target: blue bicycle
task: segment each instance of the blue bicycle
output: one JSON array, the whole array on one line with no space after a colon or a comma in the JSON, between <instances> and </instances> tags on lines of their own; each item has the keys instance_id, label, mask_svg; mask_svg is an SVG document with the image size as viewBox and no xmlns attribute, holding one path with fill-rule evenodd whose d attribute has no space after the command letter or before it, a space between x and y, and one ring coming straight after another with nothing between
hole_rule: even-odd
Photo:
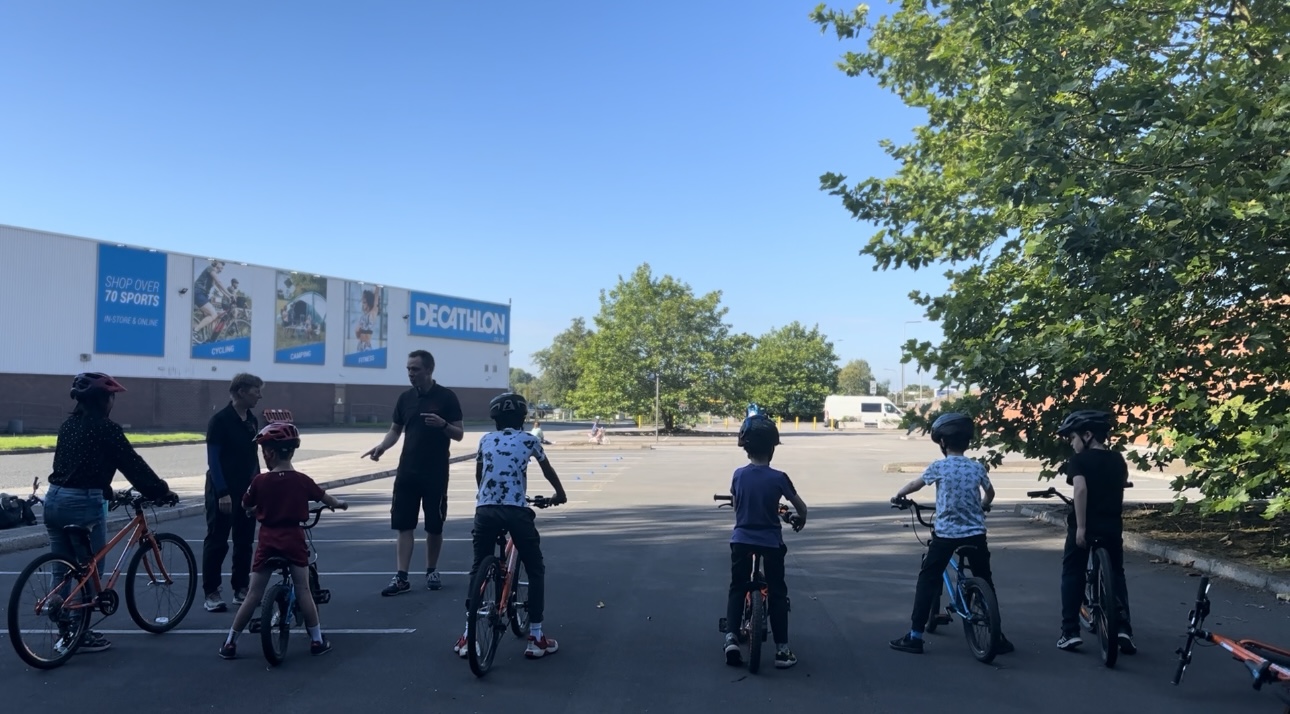
<instances>
[{"instance_id":1,"label":"blue bicycle","mask_svg":"<svg viewBox=\"0 0 1290 714\"><path fill-rule=\"evenodd\" d=\"M939 613L940 597L939 593L930 614L926 632L934 632L937 626L953 623L952 615L958 615L964 626L967 643L974 657L982 663L990 663L999 652L1002 639L1000 615L996 594L984 579L965 574L964 569L971 570L970 565L964 565L965 553L969 561L973 546L962 546L955 551L943 576L943 588L950 596L944 614ZM917 522L934 531L934 525L923 519L922 510L935 510L905 498L893 502L893 507L902 510L912 509ZM915 535L924 546L930 545L918 536L915 527Z\"/></svg>"},{"instance_id":2,"label":"blue bicycle","mask_svg":"<svg viewBox=\"0 0 1290 714\"><path fill-rule=\"evenodd\" d=\"M262 648L267 661L272 665L280 665L285 659L291 628L305 624L296 593L297 584L291 574L292 564L284 558L274 557L266 561L280 577L279 582L266 588L260 609L259 617L252 621L252 630L258 630L261 636ZM333 510L325 505L311 503L309 512L313 517L310 522L301 524L305 531L309 550L308 565L308 585L316 605L320 606L330 601L330 591L321 588L318 575L317 552L314 547L311 530L318 522L323 509Z\"/></svg>"}]
</instances>

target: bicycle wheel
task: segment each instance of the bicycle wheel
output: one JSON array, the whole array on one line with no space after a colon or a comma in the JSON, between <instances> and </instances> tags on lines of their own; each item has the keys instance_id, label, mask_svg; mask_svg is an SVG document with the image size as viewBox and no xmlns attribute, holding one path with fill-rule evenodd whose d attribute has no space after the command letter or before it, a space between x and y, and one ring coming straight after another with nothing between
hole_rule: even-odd
<instances>
[{"instance_id":1,"label":"bicycle wheel","mask_svg":"<svg viewBox=\"0 0 1290 714\"><path fill-rule=\"evenodd\" d=\"M194 552L183 539L172 533L157 533L150 535L156 546L146 540L140 543L128 566L125 593L127 608L134 622L143 630L157 634L167 632L179 624L189 611L194 600L197 582L197 567ZM140 610L140 598L155 606L155 614L146 617ZM140 582L139 573L141 565L147 577Z\"/></svg>"},{"instance_id":2,"label":"bicycle wheel","mask_svg":"<svg viewBox=\"0 0 1290 714\"><path fill-rule=\"evenodd\" d=\"M1115 665L1119 651L1118 639L1119 625L1119 614L1116 596L1115 575L1111 569L1109 557L1104 549L1098 548L1095 552L1095 571L1097 582L1094 591L1098 601L1092 607L1092 617L1096 624L1102 658L1105 666L1111 669Z\"/></svg>"},{"instance_id":3,"label":"bicycle wheel","mask_svg":"<svg viewBox=\"0 0 1290 714\"><path fill-rule=\"evenodd\" d=\"M766 636L766 598L764 592L760 590L753 590L749 595L749 620L749 657L748 666L749 672L754 674L758 672L760 667L762 644Z\"/></svg>"},{"instance_id":4,"label":"bicycle wheel","mask_svg":"<svg viewBox=\"0 0 1290 714\"><path fill-rule=\"evenodd\" d=\"M523 639L528 637L530 621L528 607L528 591L529 587L526 573L522 561L517 561L515 571L511 573L510 592L508 603L508 610L511 614L510 621L512 631L516 637Z\"/></svg>"},{"instance_id":5,"label":"bicycle wheel","mask_svg":"<svg viewBox=\"0 0 1290 714\"><path fill-rule=\"evenodd\" d=\"M267 588L262 602L260 616L260 631L262 647L266 660L272 665L280 665L285 659L288 645L290 629L290 587L283 583L279 583Z\"/></svg>"},{"instance_id":6,"label":"bicycle wheel","mask_svg":"<svg viewBox=\"0 0 1290 714\"><path fill-rule=\"evenodd\" d=\"M470 596L466 603L468 615L467 636L468 657L471 670L478 677L483 677L491 668L496 652L497 645L505 631L506 625L502 620L499 601L501 578L501 566L496 556L490 555L482 561L468 592Z\"/></svg>"},{"instance_id":7,"label":"bicycle wheel","mask_svg":"<svg viewBox=\"0 0 1290 714\"><path fill-rule=\"evenodd\" d=\"M963 597L970 616L962 619L966 638L973 655L981 663L990 663L996 656L1001 635L1000 615L996 595L993 590L983 579L973 577L965 580L963 584Z\"/></svg>"},{"instance_id":8,"label":"bicycle wheel","mask_svg":"<svg viewBox=\"0 0 1290 714\"><path fill-rule=\"evenodd\" d=\"M1208 576L1201 576L1194 608L1189 615L1189 624L1187 636L1184 646L1175 652L1180 656L1172 683L1177 686L1182 679L1186 668L1190 663L1192 658L1192 648L1196 637L1195 633L1203 624L1204 620L1208 613L1207 596L1209 581Z\"/></svg>"},{"instance_id":9,"label":"bicycle wheel","mask_svg":"<svg viewBox=\"0 0 1290 714\"><path fill-rule=\"evenodd\" d=\"M18 656L30 666L40 669L51 669L61 666L77 651L89 627L93 610L88 588L81 588L73 599L80 609L65 609L66 602L59 592L68 592L77 586L76 565L67 559L47 552L34 560L18 575L10 597L7 612L8 636Z\"/></svg>"}]
</instances>

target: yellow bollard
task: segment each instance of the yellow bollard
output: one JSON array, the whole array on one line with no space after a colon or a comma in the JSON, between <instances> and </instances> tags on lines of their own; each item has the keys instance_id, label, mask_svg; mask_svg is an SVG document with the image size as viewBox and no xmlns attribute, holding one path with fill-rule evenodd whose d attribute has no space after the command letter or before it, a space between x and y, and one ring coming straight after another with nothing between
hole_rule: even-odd
<instances>
[{"instance_id":1,"label":"yellow bollard","mask_svg":"<svg viewBox=\"0 0 1290 714\"><path fill-rule=\"evenodd\" d=\"M817 417L813 417L812 422L812 429L813 431L817 429Z\"/></svg>"},{"instance_id":2,"label":"yellow bollard","mask_svg":"<svg viewBox=\"0 0 1290 714\"><path fill-rule=\"evenodd\" d=\"M725 418L724 419L724 427L727 428L729 427L729 418L727 417Z\"/></svg>"},{"instance_id":3,"label":"yellow bollard","mask_svg":"<svg viewBox=\"0 0 1290 714\"><path fill-rule=\"evenodd\" d=\"M800 430L800 417L795 417L795 430Z\"/></svg>"}]
</instances>

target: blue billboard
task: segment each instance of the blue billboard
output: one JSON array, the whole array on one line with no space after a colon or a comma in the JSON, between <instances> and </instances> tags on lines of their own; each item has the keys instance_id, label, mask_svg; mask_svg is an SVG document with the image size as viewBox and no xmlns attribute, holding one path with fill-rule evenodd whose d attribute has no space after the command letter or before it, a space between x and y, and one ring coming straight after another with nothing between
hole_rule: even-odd
<instances>
[{"instance_id":1,"label":"blue billboard","mask_svg":"<svg viewBox=\"0 0 1290 714\"><path fill-rule=\"evenodd\" d=\"M100 243L98 253L95 346L95 353L102 353L164 357L167 257L165 253Z\"/></svg>"},{"instance_id":2,"label":"blue billboard","mask_svg":"<svg viewBox=\"0 0 1290 714\"><path fill-rule=\"evenodd\" d=\"M249 361L251 357L252 285L253 274L250 268L222 260L193 258L192 307L192 336L191 357L201 359Z\"/></svg>"},{"instance_id":3,"label":"blue billboard","mask_svg":"<svg viewBox=\"0 0 1290 714\"><path fill-rule=\"evenodd\" d=\"M424 293L410 292L409 335L416 336L475 341L500 344L509 344L509 306L475 301Z\"/></svg>"}]
</instances>

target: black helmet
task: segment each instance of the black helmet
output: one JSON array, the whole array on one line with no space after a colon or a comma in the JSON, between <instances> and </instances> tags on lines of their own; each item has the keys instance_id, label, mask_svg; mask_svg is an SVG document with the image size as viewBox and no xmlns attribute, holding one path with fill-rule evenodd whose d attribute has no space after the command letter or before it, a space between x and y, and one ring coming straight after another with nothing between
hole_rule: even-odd
<instances>
[{"instance_id":1,"label":"black helmet","mask_svg":"<svg viewBox=\"0 0 1290 714\"><path fill-rule=\"evenodd\" d=\"M752 416L745 419L741 426L738 437L738 446L751 449L755 451L765 450L780 444L779 433L775 423L765 416Z\"/></svg>"},{"instance_id":2,"label":"black helmet","mask_svg":"<svg viewBox=\"0 0 1290 714\"><path fill-rule=\"evenodd\" d=\"M521 395L513 392L508 392L495 397L490 401L489 410L490 419L497 420L504 416L517 415L521 422L528 412L527 400Z\"/></svg>"},{"instance_id":3,"label":"black helmet","mask_svg":"<svg viewBox=\"0 0 1290 714\"><path fill-rule=\"evenodd\" d=\"M1103 438L1108 434L1113 425L1115 420L1113 415L1107 412L1092 410L1078 410L1069 414L1060 425L1057 432L1059 436L1065 437L1076 433L1091 432L1096 436Z\"/></svg>"},{"instance_id":4,"label":"black helmet","mask_svg":"<svg viewBox=\"0 0 1290 714\"><path fill-rule=\"evenodd\" d=\"M933 422L930 434L931 440L939 444L946 437L964 436L970 439L974 432L974 425L970 417L961 413L950 412L941 415Z\"/></svg>"},{"instance_id":5,"label":"black helmet","mask_svg":"<svg viewBox=\"0 0 1290 714\"><path fill-rule=\"evenodd\" d=\"M80 373L74 377L69 396L73 399L80 401L92 396L122 392L126 391L122 385L107 374L89 372L91 373Z\"/></svg>"}]
</instances>

